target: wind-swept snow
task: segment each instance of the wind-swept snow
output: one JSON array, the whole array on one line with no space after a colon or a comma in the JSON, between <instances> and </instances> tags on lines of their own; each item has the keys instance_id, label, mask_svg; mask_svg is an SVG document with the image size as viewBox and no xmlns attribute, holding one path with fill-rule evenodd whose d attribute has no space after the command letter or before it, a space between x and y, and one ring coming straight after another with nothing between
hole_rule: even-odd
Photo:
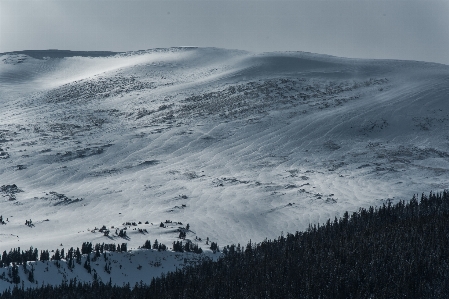
<instances>
[{"instance_id":1,"label":"wind-swept snow","mask_svg":"<svg viewBox=\"0 0 449 299\"><path fill-rule=\"evenodd\" d=\"M0 226L0 251L16 247L46 249L78 247L87 240L93 243L128 242L128 248L136 248L148 240L157 239L170 247L179 234L175 229L160 228L158 223L170 220L191 225L187 237L205 249L207 237L221 245L274 238L281 233L305 229L311 223L323 222L347 210L354 211L361 207L381 204L387 200L409 199L414 193L447 188L449 169L448 127L449 123L449 66L407 61L358 60L305 53L277 53L255 54L246 52L206 48L177 48L123 53L107 57L76 57L37 59L23 54L8 53L0 55L0 186L16 185L22 192L1 191L0 214L9 221ZM128 231L129 240L124 240L112 232L109 237L91 231L102 226L123 228L125 222L140 222L136 228L147 229L148 233ZM34 227L25 226L25 221L31 219Z\"/></svg>"}]
</instances>

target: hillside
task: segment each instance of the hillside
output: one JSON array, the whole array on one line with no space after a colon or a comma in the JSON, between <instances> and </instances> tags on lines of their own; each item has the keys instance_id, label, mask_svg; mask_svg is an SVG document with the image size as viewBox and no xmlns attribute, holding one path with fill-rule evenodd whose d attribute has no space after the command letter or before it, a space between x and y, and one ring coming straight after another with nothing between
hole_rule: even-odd
<instances>
[{"instance_id":1,"label":"hillside","mask_svg":"<svg viewBox=\"0 0 449 299\"><path fill-rule=\"evenodd\" d=\"M123 53L52 51L2 53L0 57L0 212L6 224L0 226L0 251L33 246L39 250L78 247L84 242L101 243L128 243L128 249L136 249L147 240L157 240L170 246L187 224L186 240L191 240L205 250L210 246L207 239L221 246L278 237L282 233L305 230L311 224L322 223L345 212L410 198L423 190L441 191L446 188L449 168L449 112L447 103L449 92L449 66L437 64L409 61L348 59L301 52L257 53L210 48L171 48ZM103 225L111 232L107 237L99 230ZM126 227L127 239L117 234ZM168 223L167 228L159 227L161 222Z\"/></svg>"}]
</instances>

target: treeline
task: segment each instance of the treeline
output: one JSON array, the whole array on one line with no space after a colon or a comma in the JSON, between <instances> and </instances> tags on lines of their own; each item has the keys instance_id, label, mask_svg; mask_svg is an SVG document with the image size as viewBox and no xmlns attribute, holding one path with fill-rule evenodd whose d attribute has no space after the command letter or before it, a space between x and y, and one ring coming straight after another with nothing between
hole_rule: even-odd
<instances>
[{"instance_id":1,"label":"treeline","mask_svg":"<svg viewBox=\"0 0 449 299\"><path fill-rule=\"evenodd\" d=\"M203 252L202 248L199 247L198 244L194 244L190 242L185 242L183 245L182 241L175 241L177 242L173 242L173 251L178 252L191 252L195 253L200 254Z\"/></svg>"},{"instance_id":2,"label":"treeline","mask_svg":"<svg viewBox=\"0 0 449 299\"><path fill-rule=\"evenodd\" d=\"M19 246L17 249L11 249L8 254L5 250L1 256L0 267L8 266L11 263L16 263L20 264L24 263L28 261L37 261L38 259L38 250L32 248L31 246L29 250L21 251Z\"/></svg>"},{"instance_id":3,"label":"treeline","mask_svg":"<svg viewBox=\"0 0 449 299\"><path fill-rule=\"evenodd\" d=\"M161 243L158 242L157 239L156 239L152 246L150 240L145 241L145 242L141 247L141 248L146 249L152 249L160 251L165 251L167 250L167 246L165 244Z\"/></svg>"},{"instance_id":4,"label":"treeline","mask_svg":"<svg viewBox=\"0 0 449 299\"><path fill-rule=\"evenodd\" d=\"M18 287L3 292L0 296L1 299L14 299L18 298L23 299L27 298L40 299L61 299L59 298L94 299L110 298L124 299L147 298L148 287L144 285L135 285L132 289L129 284L124 286L114 286L110 283L106 284L96 281L89 283L81 283L75 279L64 283L57 287L49 285L33 289L25 289Z\"/></svg>"},{"instance_id":5,"label":"treeline","mask_svg":"<svg viewBox=\"0 0 449 299\"><path fill-rule=\"evenodd\" d=\"M117 287L97 282L90 284L69 283L58 287L43 286L39 289L23 290L18 287L11 291L5 291L0 298L179 298L399 298L447 298L449 291L449 192L432 193L428 196L414 197L410 202L388 203L376 208L362 209L352 214L346 212L341 219L328 220L324 225L311 225L307 231L290 234L256 244L250 242L245 246L236 245L222 247L223 257L216 262L206 260L199 265L186 267L152 280L149 286L139 285L132 289L128 286Z\"/></svg>"},{"instance_id":6,"label":"treeline","mask_svg":"<svg viewBox=\"0 0 449 299\"><path fill-rule=\"evenodd\" d=\"M104 252L104 251L117 252L126 252L127 250L127 243L124 243L115 245L114 243L109 244L101 243L103 244L98 243L93 246L91 242L84 242L82 245L81 249L81 253L84 254L89 254L94 251L95 251L97 255Z\"/></svg>"},{"instance_id":7,"label":"treeline","mask_svg":"<svg viewBox=\"0 0 449 299\"><path fill-rule=\"evenodd\" d=\"M91 242L84 242L81 247L81 252L79 248L75 249L72 247L65 253L64 248L53 250L51 255L48 250L44 250L39 253L37 248L30 247L30 250L21 251L20 247L12 249L8 252L4 251L1 256L0 267L4 267L8 266L12 263L20 265L30 261L38 261L57 260L66 259L71 261L74 257L79 264L82 254L88 254L95 252L97 256L105 251L116 252L127 252L127 243L117 244L111 243L113 244L98 243L93 246Z\"/></svg>"}]
</instances>

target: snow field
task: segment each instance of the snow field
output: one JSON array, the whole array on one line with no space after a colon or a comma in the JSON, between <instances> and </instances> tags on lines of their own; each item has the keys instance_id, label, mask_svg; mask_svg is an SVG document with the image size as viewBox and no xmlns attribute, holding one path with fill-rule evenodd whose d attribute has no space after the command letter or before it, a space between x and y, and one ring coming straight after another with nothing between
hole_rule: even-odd
<instances>
[{"instance_id":1,"label":"snow field","mask_svg":"<svg viewBox=\"0 0 449 299\"><path fill-rule=\"evenodd\" d=\"M24 192L1 192L0 214L10 222L0 227L0 250L35 247L39 250L76 247L87 241L94 243L126 243L134 250L148 239L170 245L178 238L177 228L159 228L158 223L168 220L190 224L191 230L186 236L206 250L206 237L220 245L254 242L307 228L309 224L322 223L349 210L410 198L416 193L447 189L449 159L448 128L449 122L448 99L449 67L441 65L416 62L355 60L305 53L274 53L256 54L239 51L189 48L124 53L109 57L82 57L39 59L5 54L0 57L0 158L0 179L0 186L15 185ZM91 231L102 226L124 228L123 222L143 222L128 230L129 241L112 233L109 237ZM148 233L140 233L132 228L146 228ZM31 218L35 227L23 225ZM48 281L44 274L38 281ZM121 275L118 283L127 281Z\"/></svg>"}]
</instances>

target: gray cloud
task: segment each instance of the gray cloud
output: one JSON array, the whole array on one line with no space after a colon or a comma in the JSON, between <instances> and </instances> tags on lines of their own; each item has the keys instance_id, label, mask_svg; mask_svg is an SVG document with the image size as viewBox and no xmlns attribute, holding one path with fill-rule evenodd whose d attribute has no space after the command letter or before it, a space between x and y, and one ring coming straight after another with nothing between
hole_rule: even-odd
<instances>
[{"instance_id":1,"label":"gray cloud","mask_svg":"<svg viewBox=\"0 0 449 299\"><path fill-rule=\"evenodd\" d=\"M228 0L200 1L193 0L187 1L58 1L53 0L41 1L1 0L0 5L0 52L28 49L45 49L52 48L78 50L102 50L121 51L176 46L209 46L260 51L300 50L349 57L410 59L439 62L449 64L449 1L343 1L232 1Z\"/></svg>"}]
</instances>

